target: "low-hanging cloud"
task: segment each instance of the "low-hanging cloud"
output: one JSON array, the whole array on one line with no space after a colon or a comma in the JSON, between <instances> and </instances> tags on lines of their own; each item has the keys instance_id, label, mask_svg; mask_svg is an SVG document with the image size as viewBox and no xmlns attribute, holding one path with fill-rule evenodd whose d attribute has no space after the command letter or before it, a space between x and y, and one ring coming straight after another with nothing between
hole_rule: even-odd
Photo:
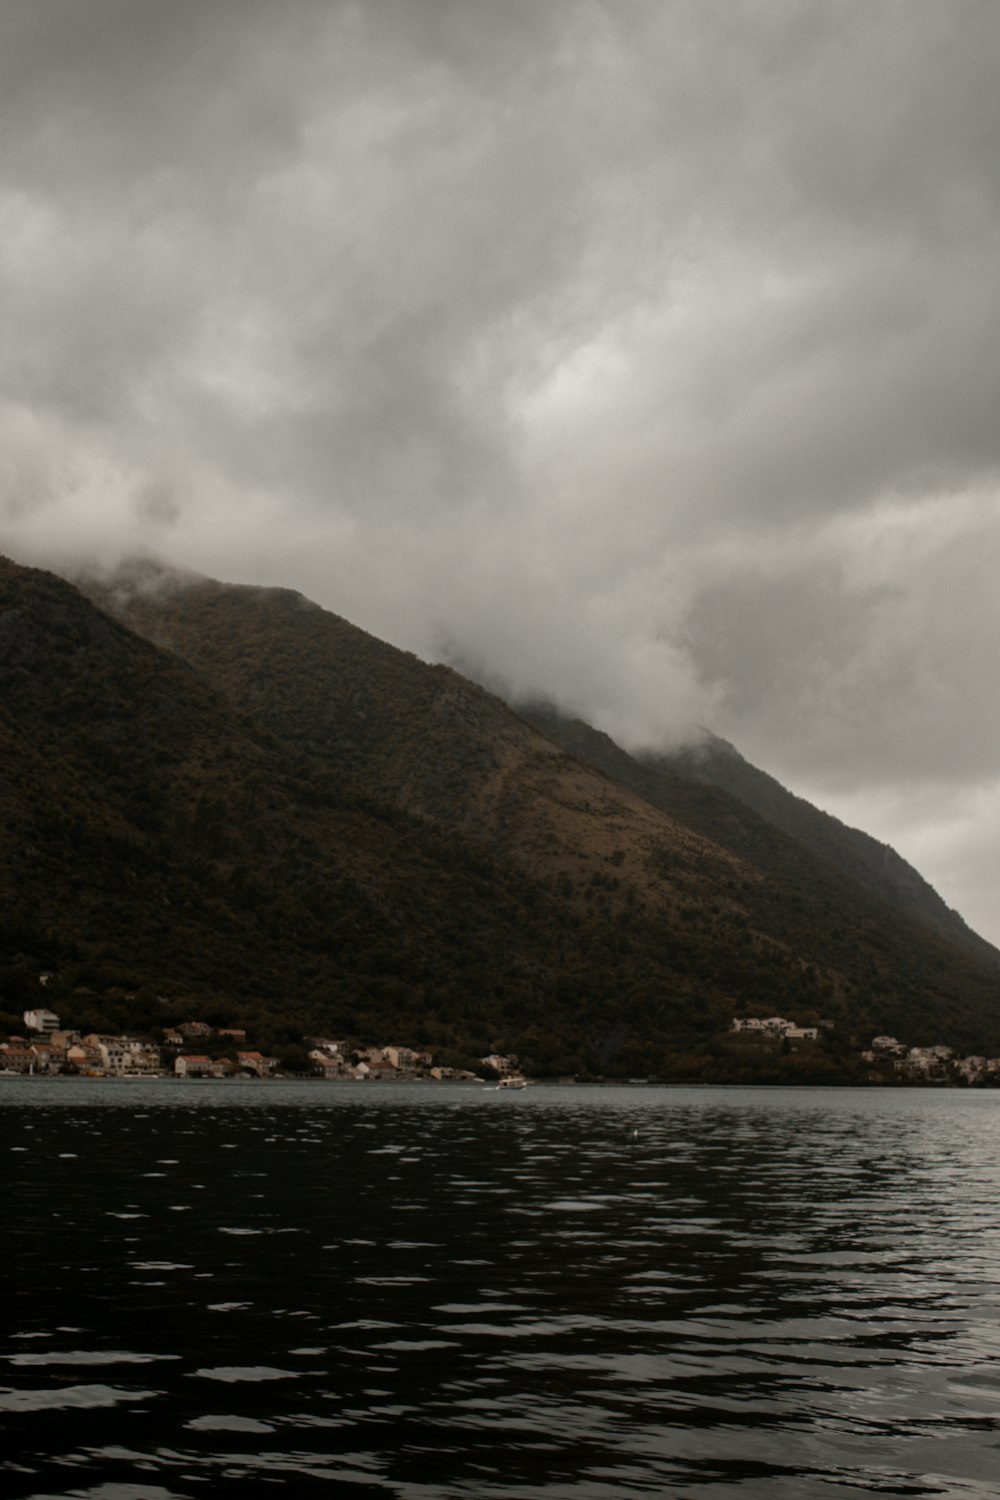
<instances>
[{"instance_id":1,"label":"low-hanging cloud","mask_svg":"<svg viewBox=\"0 0 1000 1500\"><path fill-rule=\"evenodd\" d=\"M15 0L0 13L0 282L7 336L0 354L0 546L18 558L57 566L143 551L226 578L292 585L365 627L428 656L448 656L525 697L552 696L635 747L679 740L708 724L797 786L876 825L900 789L950 788L966 810L1000 775L991 682L1000 454L994 390L1000 334L1000 95L994 85L1000 11L978 0L845 0L833 7L806 0L567 0L559 5L481 0L219 0L154 7L129 0ZM958 904L983 864L952 859ZM949 840L912 825L913 844L941 852ZM906 820L884 818L907 853Z\"/></svg>"}]
</instances>

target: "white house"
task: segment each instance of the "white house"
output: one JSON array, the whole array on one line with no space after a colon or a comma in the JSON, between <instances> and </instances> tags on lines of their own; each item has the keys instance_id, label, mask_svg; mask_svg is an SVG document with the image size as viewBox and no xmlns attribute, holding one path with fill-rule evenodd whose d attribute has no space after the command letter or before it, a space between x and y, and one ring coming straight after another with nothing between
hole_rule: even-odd
<instances>
[{"instance_id":1,"label":"white house","mask_svg":"<svg viewBox=\"0 0 1000 1500\"><path fill-rule=\"evenodd\" d=\"M44 1033L52 1032L59 1029L59 1017L53 1011L43 1008L25 1010L23 1016L24 1024L28 1029Z\"/></svg>"}]
</instances>

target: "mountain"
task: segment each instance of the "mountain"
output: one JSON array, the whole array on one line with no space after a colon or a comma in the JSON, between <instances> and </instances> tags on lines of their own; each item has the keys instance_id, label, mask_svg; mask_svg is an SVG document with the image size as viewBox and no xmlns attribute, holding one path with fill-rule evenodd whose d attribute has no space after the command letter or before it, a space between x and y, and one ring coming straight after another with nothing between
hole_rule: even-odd
<instances>
[{"instance_id":1,"label":"mountain","mask_svg":"<svg viewBox=\"0 0 1000 1500\"><path fill-rule=\"evenodd\" d=\"M726 741L710 734L696 746L649 758L654 769L667 770L696 782L720 787L821 857L829 860L859 885L993 966L1000 966L1000 952L970 928L958 912L949 907L927 881L893 849L860 830L854 829L787 790L773 777L750 764Z\"/></svg>"},{"instance_id":2,"label":"mountain","mask_svg":"<svg viewBox=\"0 0 1000 1500\"><path fill-rule=\"evenodd\" d=\"M815 880L816 860L803 860L803 849L834 868L864 890L994 968L1000 968L1000 952L968 927L958 912L948 907L929 883L892 848L820 810L744 759L730 743L708 733L697 743L668 753L629 755L603 733L547 704L519 705L522 715L567 751L608 774L672 816L746 859L762 872L799 880ZM775 829L786 835L786 841L774 840Z\"/></svg>"},{"instance_id":3,"label":"mountain","mask_svg":"<svg viewBox=\"0 0 1000 1500\"><path fill-rule=\"evenodd\" d=\"M606 741L604 759L584 756L581 741L560 741L554 718L529 720L448 667L428 666L291 592L157 576L121 577L101 595L132 627L180 655L236 707L356 787L469 844L591 916L597 906L616 921L649 921L670 939L663 962L743 1004L785 1004L883 1017L886 1028L912 1029L922 1015L950 1006L968 983L977 991L970 1025L981 1027L995 1011L994 950L954 953L955 937L930 928L839 867L719 787L659 765L639 765Z\"/></svg>"},{"instance_id":4,"label":"mountain","mask_svg":"<svg viewBox=\"0 0 1000 1500\"><path fill-rule=\"evenodd\" d=\"M845 1052L877 1031L1000 1051L1000 1005L990 965L880 900L722 791L679 776L673 812L627 774L598 768L458 673L402 653L287 590L235 587L149 569L81 590L62 579L0 558L0 1004L9 1027L38 992L38 972L52 971L45 998L69 1024L91 1029L147 1028L191 1017L252 1027L267 1047L294 1044L306 1031L429 1046L446 1062L515 1049L531 1070L679 1078L835 1080L853 1076ZM786 1057L742 1046L726 1033L734 1013L832 1021L821 1048ZM716 810L699 821L689 810L701 803Z\"/></svg>"},{"instance_id":5,"label":"mountain","mask_svg":"<svg viewBox=\"0 0 1000 1500\"><path fill-rule=\"evenodd\" d=\"M188 666L122 627L58 578L0 561L0 993L12 1028L23 1005L37 1000L39 971L56 971L45 995L68 1023L99 1029L157 1024L195 1014L220 1024L253 1019L280 1041L307 1028L374 1039L388 1035L475 1055L522 1037L541 1016L548 1016L559 1037L527 1036L525 1049L584 1063L592 1034L601 1046L609 1025L600 1017L583 1033L576 1020L609 991L621 934L604 918L586 926L524 878L494 869L480 852L383 802L378 803L242 715Z\"/></svg>"}]
</instances>

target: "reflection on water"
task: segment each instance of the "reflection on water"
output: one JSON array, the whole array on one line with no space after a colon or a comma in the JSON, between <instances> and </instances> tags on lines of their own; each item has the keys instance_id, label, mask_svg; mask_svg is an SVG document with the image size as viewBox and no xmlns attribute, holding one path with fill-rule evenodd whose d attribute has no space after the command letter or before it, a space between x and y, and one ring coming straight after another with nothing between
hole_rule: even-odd
<instances>
[{"instance_id":1,"label":"reflection on water","mask_svg":"<svg viewBox=\"0 0 1000 1500\"><path fill-rule=\"evenodd\" d=\"M422 1087L31 1080L0 1080L0 1142L9 1336L0 1345L0 1469L4 1496L160 1500L288 1485L330 1494L572 1500L659 1495L816 1497L858 1494L1000 1496L1000 1095L943 1091L532 1088L519 1093Z\"/></svg>"}]
</instances>

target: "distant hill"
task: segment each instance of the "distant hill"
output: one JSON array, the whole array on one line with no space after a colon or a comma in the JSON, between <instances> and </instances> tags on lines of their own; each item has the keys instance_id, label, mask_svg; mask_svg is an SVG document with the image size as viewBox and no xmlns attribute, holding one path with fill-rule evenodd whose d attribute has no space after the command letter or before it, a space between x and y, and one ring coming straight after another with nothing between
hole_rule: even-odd
<instances>
[{"instance_id":1,"label":"distant hill","mask_svg":"<svg viewBox=\"0 0 1000 1500\"><path fill-rule=\"evenodd\" d=\"M1000 952L976 933L896 851L862 831L850 827L785 789L776 779L747 762L731 744L709 733L698 744L668 753L629 755L604 734L546 704L520 705L522 715L567 750L610 775L674 817L736 853L764 872L795 879L795 852L775 841L773 834L776 829L865 890L992 967L1000 969Z\"/></svg>"}]
</instances>

